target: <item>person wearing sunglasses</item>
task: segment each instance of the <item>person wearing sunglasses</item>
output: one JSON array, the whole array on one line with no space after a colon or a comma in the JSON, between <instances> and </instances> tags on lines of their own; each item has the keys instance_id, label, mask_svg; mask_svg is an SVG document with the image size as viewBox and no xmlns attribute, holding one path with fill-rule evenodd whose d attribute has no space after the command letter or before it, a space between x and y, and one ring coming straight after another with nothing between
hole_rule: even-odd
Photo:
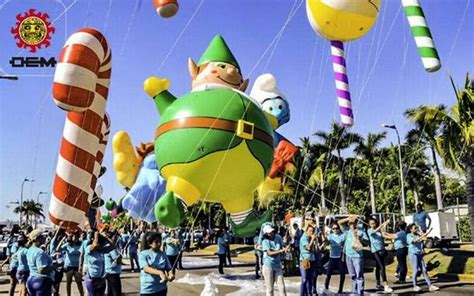
<instances>
[{"instance_id":1,"label":"person wearing sunglasses","mask_svg":"<svg viewBox=\"0 0 474 296\"><path fill-rule=\"evenodd\" d=\"M425 280L431 292L439 290L438 287L431 284L431 281L427 272L426 266L423 260L423 241L426 241L427 237L431 230L431 229L425 232L420 235L418 226L413 223L408 226L409 235L408 233L407 237L408 251L409 258L412 264L412 273L413 291L417 292L421 291L421 287L417 286L417 273L418 269L421 269Z\"/></svg>"},{"instance_id":2,"label":"person wearing sunglasses","mask_svg":"<svg viewBox=\"0 0 474 296\"><path fill-rule=\"evenodd\" d=\"M342 259L342 256L345 239L345 235L342 231L338 223L334 222L331 227L331 231L327 239L328 243L330 247L330 255L326 274L325 285L325 290L328 291L329 289L329 285L334 268L337 267L339 273L340 279L339 283L338 294L342 294L344 285L345 277L345 270L344 263Z\"/></svg>"}]
</instances>

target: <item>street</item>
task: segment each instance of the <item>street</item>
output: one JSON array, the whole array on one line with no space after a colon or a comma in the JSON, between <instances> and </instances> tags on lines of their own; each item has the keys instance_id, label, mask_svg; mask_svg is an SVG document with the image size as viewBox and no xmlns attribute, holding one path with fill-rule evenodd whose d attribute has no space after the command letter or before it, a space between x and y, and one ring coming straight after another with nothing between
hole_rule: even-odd
<instances>
[{"instance_id":1,"label":"street","mask_svg":"<svg viewBox=\"0 0 474 296\"><path fill-rule=\"evenodd\" d=\"M183 263L185 270L177 270L177 279L168 285L169 289L168 295L201 295L203 289L210 291L217 288L217 295L265 295L265 285L263 280L256 280L254 276L254 268L250 263L234 257L234 267L225 268L225 275L219 275L217 271L218 260L216 256L210 255L191 255L184 256ZM440 287L439 291L431 294L442 295L474 295L474 284L433 279L434 284ZM124 295L139 295L140 282L139 281L139 273L132 273L128 271L129 266L125 265L124 268L125 272L122 275L122 284ZM300 277L285 277L285 282L288 295L299 295L299 289ZM376 294L374 289L375 285L374 274L371 272L366 272L366 295ZM411 283L404 285L392 286L396 294L403 295L410 295L417 294L412 291ZM4 272L0 276L0 294L7 294L8 290L8 277ZM339 278L335 274L331 280L330 291L336 291ZM346 275L345 287L344 291L349 295L350 287L350 280ZM318 278L318 291L322 292L324 276ZM428 294L427 285L420 285L424 290L418 294ZM389 283L393 283L397 279L391 274L389 274ZM65 284L63 280L61 287L61 295L65 295ZM78 295L77 289L73 283L73 295Z\"/></svg>"}]
</instances>

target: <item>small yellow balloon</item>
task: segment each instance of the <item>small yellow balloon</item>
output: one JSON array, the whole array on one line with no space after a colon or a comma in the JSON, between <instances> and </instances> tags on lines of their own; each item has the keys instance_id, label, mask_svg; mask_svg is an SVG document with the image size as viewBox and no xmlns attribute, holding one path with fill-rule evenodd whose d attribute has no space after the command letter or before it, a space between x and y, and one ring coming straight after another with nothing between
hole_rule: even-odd
<instances>
[{"instance_id":1,"label":"small yellow balloon","mask_svg":"<svg viewBox=\"0 0 474 296\"><path fill-rule=\"evenodd\" d=\"M381 0L306 0L306 9L308 19L313 29L322 37L331 41L349 41L357 39L365 35L373 26L378 16L381 5Z\"/></svg>"},{"instance_id":2,"label":"small yellow balloon","mask_svg":"<svg viewBox=\"0 0 474 296\"><path fill-rule=\"evenodd\" d=\"M147 94L152 97L153 97L165 90L168 90L170 85L170 81L168 79L155 77L148 77L144 82L144 89Z\"/></svg>"}]
</instances>

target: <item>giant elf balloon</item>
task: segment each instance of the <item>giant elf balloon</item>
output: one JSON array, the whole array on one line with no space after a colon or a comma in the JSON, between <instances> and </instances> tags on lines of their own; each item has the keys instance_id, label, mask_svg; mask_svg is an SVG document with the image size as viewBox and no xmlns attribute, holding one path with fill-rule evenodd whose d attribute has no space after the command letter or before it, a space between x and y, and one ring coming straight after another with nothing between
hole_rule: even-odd
<instances>
[{"instance_id":1,"label":"giant elf balloon","mask_svg":"<svg viewBox=\"0 0 474 296\"><path fill-rule=\"evenodd\" d=\"M110 127L110 120L105 112L111 73L111 51L105 38L99 31L89 28L82 28L68 38L65 44L60 56L55 72L53 90L54 101L60 109L67 111L65 124L52 192L49 210L49 217L52 222L69 230L83 229L88 219L94 190L100 171Z\"/></svg>"},{"instance_id":2,"label":"giant elf balloon","mask_svg":"<svg viewBox=\"0 0 474 296\"><path fill-rule=\"evenodd\" d=\"M349 127L353 125L354 121L352 106L343 45L342 41L349 41L357 39L363 36L369 31L376 21L381 5L381 0L306 0L306 4L307 16L312 28L322 37L330 41L334 74L341 121L343 125Z\"/></svg>"},{"instance_id":3,"label":"giant elf balloon","mask_svg":"<svg viewBox=\"0 0 474 296\"><path fill-rule=\"evenodd\" d=\"M274 134L274 145L275 151L272 166L266 179L258 188L258 196L261 205L265 205L277 194L281 193L285 187L283 183L285 171L292 166L291 162L298 151L297 147L275 130L290 121L290 107L287 99L278 89L276 85L276 79L270 72L259 76L255 82L249 95L259 103L264 112L268 113L274 116L278 120L271 126L275 129Z\"/></svg>"},{"instance_id":4,"label":"giant elf balloon","mask_svg":"<svg viewBox=\"0 0 474 296\"><path fill-rule=\"evenodd\" d=\"M427 24L423 10L418 0L402 0L402 4L410 26L417 47L424 67L427 72L435 72L441 68L441 64L439 56L435 46L431 32Z\"/></svg>"},{"instance_id":5,"label":"giant elf balloon","mask_svg":"<svg viewBox=\"0 0 474 296\"><path fill-rule=\"evenodd\" d=\"M267 175L273 159L273 131L266 114L262 111L257 103L244 93L249 80L243 80L238 62L221 36L216 35L196 65L190 58L189 68L192 79L192 91L178 99L168 91L170 84L168 80L154 77L147 79L144 84L145 91L153 98L159 112L160 117L155 144L155 153L160 174L167 180L166 192L155 205L155 213L158 220L166 226L175 227L179 225L184 216L185 208L199 201L219 202L230 215L233 231L238 236L252 236L263 222L271 219L271 213L267 212L264 216L259 217L253 209L254 191Z\"/></svg>"}]
</instances>

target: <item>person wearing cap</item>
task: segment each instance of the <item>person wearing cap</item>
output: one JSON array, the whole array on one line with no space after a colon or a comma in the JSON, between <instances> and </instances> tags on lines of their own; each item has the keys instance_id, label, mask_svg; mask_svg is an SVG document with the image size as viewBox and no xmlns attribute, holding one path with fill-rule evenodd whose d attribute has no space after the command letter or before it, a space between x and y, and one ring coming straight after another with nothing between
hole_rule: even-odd
<instances>
[{"instance_id":1,"label":"person wearing cap","mask_svg":"<svg viewBox=\"0 0 474 296\"><path fill-rule=\"evenodd\" d=\"M52 259L41 247L45 242L45 238L42 234L42 230L36 229L29 234L29 238L31 245L26 254L28 266L30 273L30 275L27 281L27 288L30 296L51 295L54 276L54 271L56 267L53 263Z\"/></svg>"},{"instance_id":2,"label":"person wearing cap","mask_svg":"<svg viewBox=\"0 0 474 296\"><path fill-rule=\"evenodd\" d=\"M346 265L352 281L352 293L363 294L365 281L364 276L364 258L363 254L362 243L367 243L369 239L368 238L366 232L358 228L357 219L358 219L356 215L350 215L349 217L339 220L338 223L344 230L345 238L344 252L346 255ZM348 227L344 226L348 223Z\"/></svg>"},{"instance_id":3,"label":"person wearing cap","mask_svg":"<svg viewBox=\"0 0 474 296\"><path fill-rule=\"evenodd\" d=\"M432 222L432 221L430 217L427 213L428 212L424 211L423 204L421 201L420 203L418 203L416 207L416 211L413 215L413 221L420 229L424 234L430 227ZM428 220L428 225L426 224L426 220Z\"/></svg>"},{"instance_id":4,"label":"person wearing cap","mask_svg":"<svg viewBox=\"0 0 474 296\"><path fill-rule=\"evenodd\" d=\"M262 230L263 232L262 251L264 255L262 273L263 273L266 287L266 296L274 296L274 285L275 281L277 284L279 295L286 295L286 291L285 286L282 269L281 255L290 251L289 246L284 247L282 237L276 233L275 228L271 225L265 225Z\"/></svg>"},{"instance_id":5,"label":"person wearing cap","mask_svg":"<svg viewBox=\"0 0 474 296\"><path fill-rule=\"evenodd\" d=\"M79 271L80 256L81 254L80 250L81 246L81 243L79 239L79 232L72 234L68 234L66 242L60 247L60 249L64 257L64 271L66 274L66 294L69 296L71 295L72 281L74 277L80 295L83 296L82 275Z\"/></svg>"},{"instance_id":6,"label":"person wearing cap","mask_svg":"<svg viewBox=\"0 0 474 296\"><path fill-rule=\"evenodd\" d=\"M29 271L27 259L26 255L28 250L29 245L26 236L22 234L18 239L18 244L19 248L16 254L18 264L16 277L19 285L19 296L27 295L26 287L26 283L28 279L29 275Z\"/></svg>"}]
</instances>

